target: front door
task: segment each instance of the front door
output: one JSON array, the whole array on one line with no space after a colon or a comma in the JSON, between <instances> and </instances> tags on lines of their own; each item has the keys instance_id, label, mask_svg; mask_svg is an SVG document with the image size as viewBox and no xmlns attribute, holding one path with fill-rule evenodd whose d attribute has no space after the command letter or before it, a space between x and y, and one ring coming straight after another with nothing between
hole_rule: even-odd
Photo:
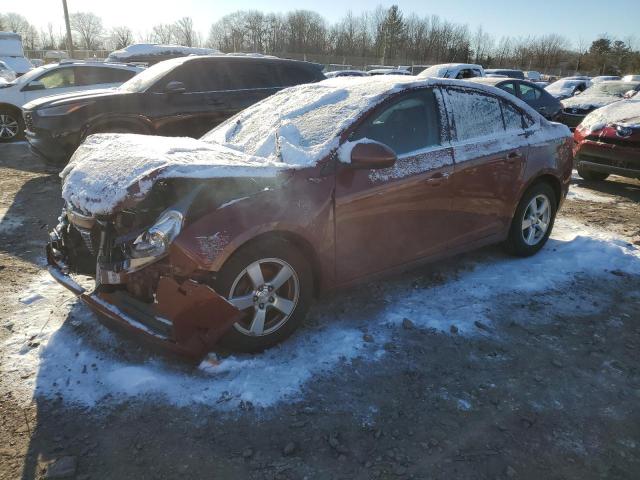
<instances>
[{"instance_id":1,"label":"front door","mask_svg":"<svg viewBox=\"0 0 640 480\"><path fill-rule=\"evenodd\" d=\"M339 164L336 180L335 212L336 230L336 278L341 284L413 261L417 258L427 256L444 248L447 241L447 220L451 199L449 176L453 168L453 154L441 121L441 94L429 88L401 95L379 107L366 118L349 139L351 143L364 138L386 144L396 152L398 159L394 167L378 170L355 170L344 164Z\"/></svg>"}]
</instances>

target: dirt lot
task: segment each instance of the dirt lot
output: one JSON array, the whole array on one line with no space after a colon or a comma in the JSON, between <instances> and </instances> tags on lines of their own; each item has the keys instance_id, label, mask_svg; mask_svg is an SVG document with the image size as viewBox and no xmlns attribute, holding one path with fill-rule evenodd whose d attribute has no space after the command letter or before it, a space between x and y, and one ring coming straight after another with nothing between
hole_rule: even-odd
<instances>
[{"instance_id":1,"label":"dirt lot","mask_svg":"<svg viewBox=\"0 0 640 480\"><path fill-rule=\"evenodd\" d=\"M542 253L526 261L510 259L497 248L488 248L383 282L369 284L320 301L303 329L283 346L258 356L214 356L197 368L174 364L101 327L92 315L44 274L42 246L61 208L58 177L27 153L25 144L0 145L0 421L0 478L153 479L186 478L231 479L360 479L379 478L454 479L505 478L540 479L640 479L640 313L640 183L619 178L594 185L577 180L558 219L554 235Z\"/></svg>"}]
</instances>

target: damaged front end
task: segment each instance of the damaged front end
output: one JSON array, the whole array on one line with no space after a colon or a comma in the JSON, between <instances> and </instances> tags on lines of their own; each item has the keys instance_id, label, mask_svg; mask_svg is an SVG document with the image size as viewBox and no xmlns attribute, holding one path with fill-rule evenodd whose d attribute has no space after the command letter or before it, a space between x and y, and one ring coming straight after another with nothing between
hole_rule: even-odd
<instances>
[{"instance_id":1,"label":"damaged front end","mask_svg":"<svg viewBox=\"0 0 640 480\"><path fill-rule=\"evenodd\" d=\"M214 197L208 184L192 185L159 183L148 197L133 207L107 216L92 216L76 210L68 203L59 219L59 223L51 233L46 253L50 272L58 282L70 290L97 313L103 323L137 334L154 344L194 360L201 359L243 314L213 289L213 273L201 268L172 244L185 225L229 198L223 192ZM73 273L95 276L95 286L90 292L73 279ZM263 189L263 185L254 185L249 188L255 191Z\"/></svg>"}]
</instances>

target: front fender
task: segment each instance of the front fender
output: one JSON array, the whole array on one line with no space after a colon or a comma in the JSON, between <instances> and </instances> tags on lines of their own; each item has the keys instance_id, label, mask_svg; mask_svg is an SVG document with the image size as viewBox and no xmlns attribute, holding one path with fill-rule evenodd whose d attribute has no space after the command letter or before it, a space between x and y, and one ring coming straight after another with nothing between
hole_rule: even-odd
<instances>
[{"instance_id":1,"label":"front fender","mask_svg":"<svg viewBox=\"0 0 640 480\"><path fill-rule=\"evenodd\" d=\"M283 235L298 239L310 247L327 274L332 275L334 262L333 176L315 177L297 175L283 188L266 190L246 198L234 199L204 215L186 227L176 239L171 247L172 263L178 263L186 270L201 270L217 272L231 255L239 248L255 238L266 234Z\"/></svg>"}]
</instances>

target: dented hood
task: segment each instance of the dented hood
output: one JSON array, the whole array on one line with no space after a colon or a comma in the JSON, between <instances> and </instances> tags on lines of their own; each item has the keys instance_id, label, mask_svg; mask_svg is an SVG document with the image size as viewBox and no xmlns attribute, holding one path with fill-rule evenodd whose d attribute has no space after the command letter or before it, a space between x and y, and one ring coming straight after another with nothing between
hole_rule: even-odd
<instances>
[{"instance_id":1,"label":"dented hood","mask_svg":"<svg viewBox=\"0 0 640 480\"><path fill-rule=\"evenodd\" d=\"M251 156L216 143L187 138L163 137L129 134L99 134L88 137L75 152L70 162L60 175L63 181L62 195L66 202L78 210L90 215L108 215L138 203L150 192L155 182L162 179L175 178L208 180L219 178L254 178L275 177L290 166L267 158Z\"/></svg>"}]
</instances>

